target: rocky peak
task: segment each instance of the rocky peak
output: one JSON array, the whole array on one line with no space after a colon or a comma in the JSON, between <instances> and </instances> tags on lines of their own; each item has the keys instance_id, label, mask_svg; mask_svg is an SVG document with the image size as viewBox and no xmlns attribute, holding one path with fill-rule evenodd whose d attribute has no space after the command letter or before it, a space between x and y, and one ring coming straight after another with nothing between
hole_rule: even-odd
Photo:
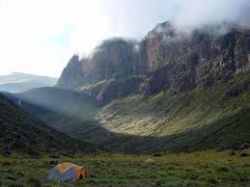
<instances>
[{"instance_id":1,"label":"rocky peak","mask_svg":"<svg viewBox=\"0 0 250 187\"><path fill-rule=\"evenodd\" d=\"M97 83L103 81L112 82L112 86L120 89L108 89L107 84L97 84L94 95L100 95L104 89L107 94L110 90L113 95L126 95L130 93L120 94L124 90L131 90L127 87L123 88L126 84L131 87L130 80L128 85L123 82L134 76L144 77L144 81L140 79L136 89L140 89L140 92L149 95L155 94L163 90L168 90L173 94L178 94L197 86L207 87L211 86L215 83L222 82L231 78L236 74L240 72L246 72L250 70L250 30L245 30L233 25L225 24L205 27L201 29L197 29L187 33L177 31L173 25L169 22L164 22L156 26L139 44L133 41L119 38L111 39L105 41L99 46L95 50L92 56L88 59L79 60L79 57L73 57L64 71L58 85L67 88L77 88L79 85L83 87L87 84ZM134 87L133 92L139 93ZM93 93L89 88L87 93ZM139 83L143 84L141 87Z\"/></svg>"},{"instance_id":2,"label":"rocky peak","mask_svg":"<svg viewBox=\"0 0 250 187\"><path fill-rule=\"evenodd\" d=\"M82 63L84 61L80 61L79 57L78 55L74 55L69 61L68 65L65 67L63 71L57 84L57 86L62 88L69 89L73 89L79 86L83 83L84 79L84 73Z\"/></svg>"},{"instance_id":3,"label":"rocky peak","mask_svg":"<svg viewBox=\"0 0 250 187\"><path fill-rule=\"evenodd\" d=\"M135 46L135 42L130 40L127 40L119 38L113 38L115 39L110 39L103 42L100 46L96 48L91 60L91 63L95 65L95 72L93 72L97 75L94 79L99 80L114 78L122 78L136 71L136 59L134 47Z\"/></svg>"}]
</instances>

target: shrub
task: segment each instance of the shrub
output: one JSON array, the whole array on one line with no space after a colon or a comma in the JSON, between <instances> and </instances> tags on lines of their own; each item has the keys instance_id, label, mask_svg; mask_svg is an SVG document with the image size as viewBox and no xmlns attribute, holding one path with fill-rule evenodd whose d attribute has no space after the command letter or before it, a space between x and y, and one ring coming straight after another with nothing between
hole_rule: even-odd
<instances>
[{"instance_id":1,"label":"shrub","mask_svg":"<svg viewBox=\"0 0 250 187\"><path fill-rule=\"evenodd\" d=\"M33 187L41 187L41 181L39 179L31 177L32 178L28 178L30 179L26 182Z\"/></svg>"},{"instance_id":2,"label":"shrub","mask_svg":"<svg viewBox=\"0 0 250 187\"><path fill-rule=\"evenodd\" d=\"M225 166L221 166L223 167L218 168L219 171L224 172L229 172L229 168Z\"/></svg>"}]
</instances>

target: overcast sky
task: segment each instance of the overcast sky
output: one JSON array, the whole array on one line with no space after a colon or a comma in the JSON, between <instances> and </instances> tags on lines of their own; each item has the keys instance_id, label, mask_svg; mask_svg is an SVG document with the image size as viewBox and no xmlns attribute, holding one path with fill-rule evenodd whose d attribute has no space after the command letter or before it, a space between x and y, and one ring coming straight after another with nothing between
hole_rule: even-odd
<instances>
[{"instance_id":1,"label":"overcast sky","mask_svg":"<svg viewBox=\"0 0 250 187\"><path fill-rule=\"evenodd\" d=\"M188 26L195 27L203 24L216 22L224 20L234 21L249 20L249 8L250 0L0 0L0 74L7 74L11 72L21 72L44 75L55 76L59 76L62 70L65 66L69 58L75 53L83 53L87 54L101 41L107 38L119 36L140 39L158 23L169 19L174 21L180 26Z\"/></svg>"}]
</instances>

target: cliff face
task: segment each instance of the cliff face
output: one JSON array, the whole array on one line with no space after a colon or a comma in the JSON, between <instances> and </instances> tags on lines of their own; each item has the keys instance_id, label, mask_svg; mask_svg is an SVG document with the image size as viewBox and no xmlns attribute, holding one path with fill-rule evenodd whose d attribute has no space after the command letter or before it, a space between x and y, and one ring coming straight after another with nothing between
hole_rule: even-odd
<instances>
[{"instance_id":1,"label":"cliff face","mask_svg":"<svg viewBox=\"0 0 250 187\"><path fill-rule=\"evenodd\" d=\"M98 100L106 100L105 97L111 94L102 94L111 92L116 97L128 95L131 93L140 92L147 96L152 95L164 90L169 90L171 94L178 94L196 86L200 86L207 88L216 83L226 81L238 73L242 72L246 72L250 70L250 31L241 29L230 28L226 33L216 32L221 30L221 26L208 27L203 30L196 30L189 33L184 33L175 30L169 22L165 22L156 26L139 44L135 42L121 39L114 39L105 41L101 46L97 47L94 53L88 60L84 59L80 61L77 57L73 57L70 61L68 67L66 67L58 83L58 86L73 89L82 86L81 91L93 96ZM137 77L135 76L144 77L142 82L140 79L140 86L133 87L129 82L129 77ZM97 82L112 80L115 87L105 84L96 84ZM135 81L136 86L139 81ZM124 92L124 90L133 90L129 91Z\"/></svg>"},{"instance_id":2,"label":"cliff face","mask_svg":"<svg viewBox=\"0 0 250 187\"><path fill-rule=\"evenodd\" d=\"M57 84L58 87L69 89L73 89L83 84L85 81L84 73L83 68L83 63L80 61L78 56L76 55L74 55L69 61L68 65L64 69Z\"/></svg>"},{"instance_id":3,"label":"cliff face","mask_svg":"<svg viewBox=\"0 0 250 187\"><path fill-rule=\"evenodd\" d=\"M250 41L250 31L235 29L231 29L225 34L214 33L214 28L209 31L205 31L197 30L187 35L180 33L174 33L169 31L165 32L157 32L152 36L149 35L145 40L146 45L145 49L147 57L146 62L149 72L152 72L145 91L146 94L154 94L158 92L162 89L169 89L173 94L177 94L198 85L206 88L214 84L214 83L226 81L238 73L249 71Z\"/></svg>"},{"instance_id":4,"label":"cliff face","mask_svg":"<svg viewBox=\"0 0 250 187\"><path fill-rule=\"evenodd\" d=\"M71 58L67 66L64 70L58 82L57 86L63 88L74 89L78 87L94 83L105 80L114 79L120 79L132 74L139 72L138 63L139 55L138 51L136 43L132 41L117 38L105 41L99 46L95 49L91 57L80 59L75 55Z\"/></svg>"},{"instance_id":5,"label":"cliff face","mask_svg":"<svg viewBox=\"0 0 250 187\"><path fill-rule=\"evenodd\" d=\"M123 78L127 76L137 72L138 70L138 59L136 51L136 42L120 39L112 39L106 41L100 46L96 48L94 53L90 61L95 67L93 71L94 75L92 79L95 81L105 80L113 78Z\"/></svg>"}]
</instances>

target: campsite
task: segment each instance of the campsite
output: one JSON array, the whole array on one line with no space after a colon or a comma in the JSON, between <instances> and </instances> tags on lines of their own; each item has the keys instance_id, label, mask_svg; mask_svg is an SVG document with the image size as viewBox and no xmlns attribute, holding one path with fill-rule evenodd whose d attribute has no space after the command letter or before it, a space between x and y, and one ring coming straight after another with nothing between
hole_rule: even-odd
<instances>
[{"instance_id":1,"label":"campsite","mask_svg":"<svg viewBox=\"0 0 250 187\"><path fill-rule=\"evenodd\" d=\"M0 187L228 187L250 187L250 0L34 0L0 0Z\"/></svg>"},{"instance_id":2,"label":"campsite","mask_svg":"<svg viewBox=\"0 0 250 187\"><path fill-rule=\"evenodd\" d=\"M41 186L52 187L60 187L101 186L174 186L178 187L191 186L247 186L250 181L250 156L243 155L250 155L250 149L243 152L237 152L234 154L231 152L219 152L211 151L191 153L168 154L146 155L135 155L107 154L87 155L77 158L42 158L32 159L28 158L24 159L0 157L0 181L2 186L23 187L30 186L37 187ZM50 170L54 167L55 161L60 162L69 162L78 164L85 167L89 170L89 175L86 179L77 181L73 180L64 181L56 180L48 180ZM152 161L147 162L148 158Z\"/></svg>"}]
</instances>

